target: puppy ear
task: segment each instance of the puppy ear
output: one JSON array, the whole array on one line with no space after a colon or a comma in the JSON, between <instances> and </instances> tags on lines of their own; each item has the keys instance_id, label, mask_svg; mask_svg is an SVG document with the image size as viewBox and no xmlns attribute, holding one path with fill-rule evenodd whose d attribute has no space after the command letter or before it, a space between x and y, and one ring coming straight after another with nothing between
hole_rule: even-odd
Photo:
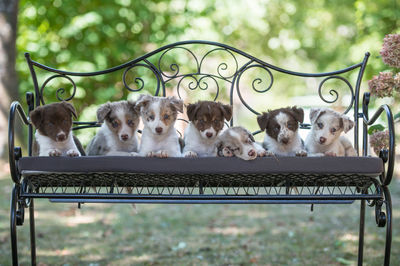
<instances>
[{"instance_id":1,"label":"puppy ear","mask_svg":"<svg viewBox=\"0 0 400 266\"><path fill-rule=\"evenodd\" d=\"M194 103L196 104L189 104L187 107L187 114L189 121L193 121L195 118L195 116L200 107L200 104L198 103Z\"/></svg>"},{"instance_id":2,"label":"puppy ear","mask_svg":"<svg viewBox=\"0 0 400 266\"><path fill-rule=\"evenodd\" d=\"M183 113L183 100L180 99L176 99L178 98L171 96L173 97L168 97L168 98L170 101L171 106L176 110L181 113Z\"/></svg>"},{"instance_id":3,"label":"puppy ear","mask_svg":"<svg viewBox=\"0 0 400 266\"><path fill-rule=\"evenodd\" d=\"M71 103L64 101L62 103L65 108L70 112L75 119L77 118L77 116L76 111L74 107Z\"/></svg>"},{"instance_id":4,"label":"puppy ear","mask_svg":"<svg viewBox=\"0 0 400 266\"><path fill-rule=\"evenodd\" d=\"M249 132L249 137L252 142L255 142L254 136L250 133Z\"/></svg>"},{"instance_id":5,"label":"puppy ear","mask_svg":"<svg viewBox=\"0 0 400 266\"><path fill-rule=\"evenodd\" d=\"M104 121L106 117L111 111L111 104L112 103L108 102L99 107L97 111L97 118L98 122L104 122Z\"/></svg>"},{"instance_id":6,"label":"puppy ear","mask_svg":"<svg viewBox=\"0 0 400 266\"><path fill-rule=\"evenodd\" d=\"M136 107L136 103L137 102L128 100L127 102L128 108L129 111L133 113L137 113Z\"/></svg>"},{"instance_id":7,"label":"puppy ear","mask_svg":"<svg viewBox=\"0 0 400 266\"><path fill-rule=\"evenodd\" d=\"M354 122L348 117L344 115L342 115L341 120L342 118L343 125L343 129L345 133L346 133L352 129L354 125Z\"/></svg>"},{"instance_id":8,"label":"puppy ear","mask_svg":"<svg viewBox=\"0 0 400 266\"><path fill-rule=\"evenodd\" d=\"M268 113L263 112L262 115L258 115L257 117L257 121L259 126L262 131L263 131L267 128L269 117Z\"/></svg>"},{"instance_id":9,"label":"puppy ear","mask_svg":"<svg viewBox=\"0 0 400 266\"><path fill-rule=\"evenodd\" d=\"M36 109L32 110L29 114L30 119L33 125L37 128L39 128L41 126L42 122L42 114L43 108L41 107L37 107Z\"/></svg>"},{"instance_id":10,"label":"puppy ear","mask_svg":"<svg viewBox=\"0 0 400 266\"><path fill-rule=\"evenodd\" d=\"M136 103L135 108L138 113L140 113L142 107L146 107L148 105L152 98L152 96L144 94L141 94L137 100Z\"/></svg>"},{"instance_id":11,"label":"puppy ear","mask_svg":"<svg viewBox=\"0 0 400 266\"><path fill-rule=\"evenodd\" d=\"M321 108L311 108L309 118L310 116L310 120L311 124L314 124L319 117L326 112L325 111L325 110Z\"/></svg>"},{"instance_id":12,"label":"puppy ear","mask_svg":"<svg viewBox=\"0 0 400 266\"><path fill-rule=\"evenodd\" d=\"M303 123L304 119L304 112L302 108L298 108L295 106L291 108L291 111L293 116L298 122Z\"/></svg>"},{"instance_id":13,"label":"puppy ear","mask_svg":"<svg viewBox=\"0 0 400 266\"><path fill-rule=\"evenodd\" d=\"M219 103L220 107L221 110L223 114L225 119L228 121L230 121L232 117L232 106L230 105L226 105Z\"/></svg>"}]
</instances>

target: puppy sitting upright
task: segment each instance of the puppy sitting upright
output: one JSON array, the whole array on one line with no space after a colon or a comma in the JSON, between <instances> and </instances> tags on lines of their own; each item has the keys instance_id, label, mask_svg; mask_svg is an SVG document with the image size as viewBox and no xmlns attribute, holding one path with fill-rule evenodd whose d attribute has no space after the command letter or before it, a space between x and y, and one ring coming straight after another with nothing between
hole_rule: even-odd
<instances>
[{"instance_id":1,"label":"puppy sitting upright","mask_svg":"<svg viewBox=\"0 0 400 266\"><path fill-rule=\"evenodd\" d=\"M232 118L232 107L229 105L225 105L211 101L200 101L194 104L189 104L187 108L187 114L190 122L185 131L184 137L185 145L183 152L185 157L197 157L212 156L214 152L214 145L218 135L223 128L225 119L228 121Z\"/></svg>"},{"instance_id":2,"label":"puppy sitting upright","mask_svg":"<svg viewBox=\"0 0 400 266\"><path fill-rule=\"evenodd\" d=\"M257 121L262 131L267 131L264 139L263 146L270 153L280 156L307 156L307 152L304 149L304 144L298 132L299 123L302 123L304 119L304 112L302 108L290 107L273 110L258 116Z\"/></svg>"},{"instance_id":3,"label":"puppy sitting upright","mask_svg":"<svg viewBox=\"0 0 400 266\"><path fill-rule=\"evenodd\" d=\"M127 101L120 101L116 102L109 102L101 105L97 111L97 118L99 122L103 122L102 126L88 146L87 151L88 155L137 155L138 146L137 133L136 133L139 122L139 115L135 109L135 102Z\"/></svg>"},{"instance_id":4,"label":"puppy sitting upright","mask_svg":"<svg viewBox=\"0 0 400 266\"><path fill-rule=\"evenodd\" d=\"M140 113L144 126L139 151L139 155L143 156L164 158L169 157L181 157L181 149L178 135L174 127L178 112L183 113L183 101L174 97L158 97L147 95L140 95L136 103L136 110Z\"/></svg>"},{"instance_id":5,"label":"puppy sitting upright","mask_svg":"<svg viewBox=\"0 0 400 266\"><path fill-rule=\"evenodd\" d=\"M77 117L76 112L72 104L63 101L59 103L54 103L38 107L29 113L32 124L36 127L35 140L33 144L33 156L57 156L66 155L71 157L85 155L82 147L79 141L72 133L72 116Z\"/></svg>"},{"instance_id":6,"label":"puppy sitting upright","mask_svg":"<svg viewBox=\"0 0 400 266\"><path fill-rule=\"evenodd\" d=\"M313 108L310 112L310 119L312 126L312 128L307 137L305 144L308 152L318 156L328 155L329 156L357 156L356 152L349 140L343 136L340 136L343 131L346 133L354 126L354 122L346 116L332 110L325 108Z\"/></svg>"}]
</instances>

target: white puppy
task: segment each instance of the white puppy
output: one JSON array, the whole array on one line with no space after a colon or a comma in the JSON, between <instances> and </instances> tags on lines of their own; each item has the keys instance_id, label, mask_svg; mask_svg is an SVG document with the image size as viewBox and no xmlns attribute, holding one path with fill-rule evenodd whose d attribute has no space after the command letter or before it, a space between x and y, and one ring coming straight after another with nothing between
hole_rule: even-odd
<instances>
[{"instance_id":1,"label":"white puppy","mask_svg":"<svg viewBox=\"0 0 400 266\"><path fill-rule=\"evenodd\" d=\"M89 144L87 148L87 154L90 155L137 155L138 146L137 129L139 122L139 115L135 109L135 102L127 101L119 101L117 102L109 102L101 105L97 111L97 116L98 122L103 122L103 123L96 135Z\"/></svg>"},{"instance_id":2,"label":"white puppy","mask_svg":"<svg viewBox=\"0 0 400 266\"><path fill-rule=\"evenodd\" d=\"M307 137L305 143L307 151L317 156L329 155L327 156L357 156L356 152L349 140L343 136L340 136L342 132L346 133L353 128L354 122L347 116L326 108L313 108L310 112L310 119L312 126L312 128Z\"/></svg>"},{"instance_id":3,"label":"white puppy","mask_svg":"<svg viewBox=\"0 0 400 266\"><path fill-rule=\"evenodd\" d=\"M164 158L169 157L181 157L181 149L178 135L174 126L178 112L183 113L183 101L174 97L158 97L141 94L136 103L136 110L140 113L144 126L139 151L139 155L143 156Z\"/></svg>"}]
</instances>

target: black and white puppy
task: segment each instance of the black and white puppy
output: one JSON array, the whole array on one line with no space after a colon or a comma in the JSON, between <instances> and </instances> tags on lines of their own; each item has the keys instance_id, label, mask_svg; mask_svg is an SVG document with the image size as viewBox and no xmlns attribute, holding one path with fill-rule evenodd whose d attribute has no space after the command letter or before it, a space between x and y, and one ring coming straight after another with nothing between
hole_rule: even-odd
<instances>
[{"instance_id":1,"label":"black and white puppy","mask_svg":"<svg viewBox=\"0 0 400 266\"><path fill-rule=\"evenodd\" d=\"M59 103L54 103L38 107L29 113L32 124L36 127L35 140L33 144L33 156L60 156L64 155L73 157L78 156L85 155L84 151L79 141L72 133L72 116L77 118L76 111L72 104L64 101Z\"/></svg>"},{"instance_id":2,"label":"black and white puppy","mask_svg":"<svg viewBox=\"0 0 400 266\"><path fill-rule=\"evenodd\" d=\"M225 120L229 121L232 117L232 107L229 105L225 105L218 102L218 103L211 101L199 101L198 103L187 105L187 115L190 122L184 133L184 139L185 145L183 151L185 157L198 157L213 156L215 143L218 135L224 127L224 122Z\"/></svg>"},{"instance_id":3,"label":"black and white puppy","mask_svg":"<svg viewBox=\"0 0 400 266\"><path fill-rule=\"evenodd\" d=\"M181 148L178 135L174 126L177 118L178 112L183 113L183 101L174 97L159 97L141 94L136 103L136 109L140 114L144 125L139 152L139 156L157 157L161 158L172 157L181 157Z\"/></svg>"},{"instance_id":4,"label":"black and white puppy","mask_svg":"<svg viewBox=\"0 0 400 266\"><path fill-rule=\"evenodd\" d=\"M349 140L345 137L341 135L342 131L346 133L353 128L354 122L347 116L326 108L313 108L310 112L310 119L312 127L306 139L305 144L308 152L318 156L328 155L329 156L357 156L356 152Z\"/></svg>"},{"instance_id":5,"label":"black and white puppy","mask_svg":"<svg viewBox=\"0 0 400 266\"><path fill-rule=\"evenodd\" d=\"M283 108L272 110L257 117L257 122L263 132L265 130L266 134L263 143L263 147L270 153L280 156L307 156L307 152L305 150L303 141L298 133L299 123L302 123L304 119L304 112L302 108L298 108L296 106L292 107Z\"/></svg>"},{"instance_id":6,"label":"black and white puppy","mask_svg":"<svg viewBox=\"0 0 400 266\"><path fill-rule=\"evenodd\" d=\"M139 115L135 108L135 102L127 101L122 101L105 103L98 108L97 115L98 122L103 123L99 130L87 147L87 154L90 155L137 155L138 147L137 128L140 120Z\"/></svg>"},{"instance_id":7,"label":"black and white puppy","mask_svg":"<svg viewBox=\"0 0 400 266\"><path fill-rule=\"evenodd\" d=\"M214 155L221 157L231 157L235 156L244 160L253 160L258 157L262 157L266 155L266 151L257 143L255 141L252 134L247 130L242 127L238 126L229 128L224 131L218 136L215 146Z\"/></svg>"}]
</instances>

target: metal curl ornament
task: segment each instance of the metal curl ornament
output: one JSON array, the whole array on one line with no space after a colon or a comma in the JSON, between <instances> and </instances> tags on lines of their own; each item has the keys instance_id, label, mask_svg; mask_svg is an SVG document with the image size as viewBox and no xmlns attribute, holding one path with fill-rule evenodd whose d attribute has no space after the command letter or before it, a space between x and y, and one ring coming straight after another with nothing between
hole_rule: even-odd
<instances>
[{"instance_id":1,"label":"metal curl ornament","mask_svg":"<svg viewBox=\"0 0 400 266\"><path fill-rule=\"evenodd\" d=\"M42 105L46 105L45 104L43 97L43 92L48 83L55 78L64 78L66 79L72 84L73 88L72 92L70 97L64 98L63 99L60 95L61 93L61 95L65 93L65 89L64 88L60 88L56 90L56 98L60 101L68 101L72 99L75 95L77 87L76 86L75 82L68 76L61 74L56 74L47 78L43 84L40 89L40 96L39 94L40 101Z\"/></svg>"},{"instance_id":2,"label":"metal curl ornament","mask_svg":"<svg viewBox=\"0 0 400 266\"><path fill-rule=\"evenodd\" d=\"M168 49L162 53L158 60L158 69L161 75L167 78L171 79L176 78L179 76L180 70L179 65L175 63L171 63L169 66L170 70L173 71L173 74L171 75L166 74L163 70L162 72L161 66L162 60L164 56L165 55L170 51L176 49L182 49L186 51L190 54L191 54L194 59L196 63L196 71L199 72L199 68L200 69L198 60L195 54L187 48L185 47L179 46L175 46L177 47L172 47Z\"/></svg>"},{"instance_id":3,"label":"metal curl ornament","mask_svg":"<svg viewBox=\"0 0 400 266\"><path fill-rule=\"evenodd\" d=\"M232 75L228 75L228 76L222 74L221 71L225 71L229 68L227 63L223 62L218 65L217 68L217 72L219 76L219 78L221 78L225 80L228 80L235 76L237 73L239 68L238 66L238 62L235 55L230 51L224 48L216 48L207 52L202 58L200 62L199 73L201 70L201 68L206 57L212 53L216 51L222 51L228 53L233 59L235 63L235 70Z\"/></svg>"},{"instance_id":4,"label":"metal curl ornament","mask_svg":"<svg viewBox=\"0 0 400 266\"><path fill-rule=\"evenodd\" d=\"M330 104L335 102L337 101L339 97L339 93L334 89L329 90L329 94L335 97L334 98L333 100L327 100L322 94L322 89L325 82L331 79L338 79L346 83L346 84L350 90L351 94L351 101L349 105L343 114L347 114L350 110L352 108L354 101L354 92L353 88L348 80L340 76L329 76L320 82L318 89L318 93L321 100L325 102Z\"/></svg>"},{"instance_id":5,"label":"metal curl ornament","mask_svg":"<svg viewBox=\"0 0 400 266\"><path fill-rule=\"evenodd\" d=\"M136 64L134 64L125 69L124 73L123 74L123 83L126 89L132 92L136 92L140 91L144 88L145 84L144 80L140 77L135 77L134 80L138 87L137 89L132 88L127 84L126 80L127 72L136 67L144 67L148 69L150 69L157 79L157 88L155 94L155 95L159 95L160 85L162 81L160 76L158 72L152 67L147 64L139 63Z\"/></svg>"}]
</instances>

